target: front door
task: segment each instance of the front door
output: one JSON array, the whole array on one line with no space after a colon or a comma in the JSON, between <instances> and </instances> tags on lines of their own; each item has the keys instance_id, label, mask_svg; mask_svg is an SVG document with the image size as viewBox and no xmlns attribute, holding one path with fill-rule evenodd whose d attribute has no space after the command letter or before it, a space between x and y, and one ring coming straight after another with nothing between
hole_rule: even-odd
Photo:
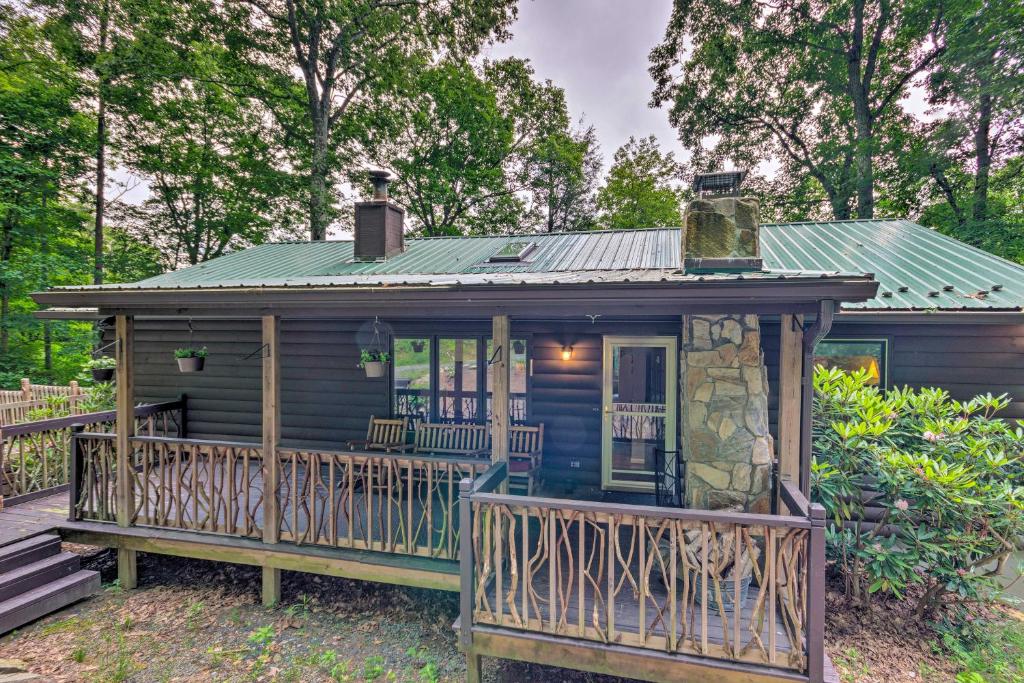
<instances>
[{"instance_id":1,"label":"front door","mask_svg":"<svg viewBox=\"0 0 1024 683\"><path fill-rule=\"evenodd\" d=\"M677 343L675 337L647 337L605 336L603 349L602 488L612 490L653 490L657 451L674 451L676 447Z\"/></svg>"}]
</instances>

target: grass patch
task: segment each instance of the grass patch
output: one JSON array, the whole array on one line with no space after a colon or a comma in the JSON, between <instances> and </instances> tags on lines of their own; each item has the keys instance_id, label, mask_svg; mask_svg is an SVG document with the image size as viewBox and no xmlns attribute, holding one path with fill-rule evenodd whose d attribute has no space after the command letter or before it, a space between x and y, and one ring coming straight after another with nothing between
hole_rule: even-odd
<instances>
[{"instance_id":1,"label":"grass patch","mask_svg":"<svg viewBox=\"0 0 1024 683\"><path fill-rule=\"evenodd\" d=\"M1017 683L1024 679L1024 621L1013 617L1002 621L985 621L963 622L956 631L947 630L942 633L942 645L961 669L956 678L957 683Z\"/></svg>"}]
</instances>

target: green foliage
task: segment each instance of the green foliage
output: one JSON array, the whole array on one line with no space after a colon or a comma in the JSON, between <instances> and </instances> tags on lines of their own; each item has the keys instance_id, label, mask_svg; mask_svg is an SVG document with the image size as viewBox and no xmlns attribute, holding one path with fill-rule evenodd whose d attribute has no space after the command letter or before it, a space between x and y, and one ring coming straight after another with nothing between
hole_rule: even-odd
<instances>
[{"instance_id":1,"label":"green foliage","mask_svg":"<svg viewBox=\"0 0 1024 683\"><path fill-rule=\"evenodd\" d=\"M101 356L92 358L85 363L83 367L88 370L97 369L111 369L116 367L116 359L109 356Z\"/></svg>"},{"instance_id":2,"label":"green foliage","mask_svg":"<svg viewBox=\"0 0 1024 683\"><path fill-rule=\"evenodd\" d=\"M206 347L197 348L193 347L183 347L175 349L174 358L204 358L207 356L208 352Z\"/></svg>"},{"instance_id":3,"label":"green foliage","mask_svg":"<svg viewBox=\"0 0 1024 683\"><path fill-rule=\"evenodd\" d=\"M961 610L935 624L943 648L963 670L956 675L956 683L1015 683L1024 678L1024 622L1012 617L1004 620L980 619L968 614Z\"/></svg>"},{"instance_id":4,"label":"green foliage","mask_svg":"<svg viewBox=\"0 0 1024 683\"><path fill-rule=\"evenodd\" d=\"M360 354L360 367L363 367L366 363L375 362L387 363L390 359L390 355L387 351L372 349L361 349Z\"/></svg>"},{"instance_id":5,"label":"green foliage","mask_svg":"<svg viewBox=\"0 0 1024 683\"><path fill-rule=\"evenodd\" d=\"M966 402L953 401L945 390L901 388L883 392L869 384L866 370L850 374L820 367L815 372L813 496L823 504L836 525L827 532L828 551L852 596L863 599L880 592L902 597L910 585L923 582L925 589L916 606L920 618L930 614L949 593L967 599L983 599L993 584L991 567L1017 550L1024 527L1024 467L1024 426L1013 426L995 417L1010 402L1006 396L983 395ZM870 491L870 505L883 511L875 526L865 530L859 523L865 510L861 489Z\"/></svg>"},{"instance_id":6,"label":"green foliage","mask_svg":"<svg viewBox=\"0 0 1024 683\"><path fill-rule=\"evenodd\" d=\"M662 153L654 136L638 139L632 137L616 151L606 182L598 191L597 200L600 227L612 229L627 229L680 226L682 222L681 205L684 194L673 185L680 178L680 170L671 152Z\"/></svg>"},{"instance_id":7,"label":"green foliage","mask_svg":"<svg viewBox=\"0 0 1024 683\"><path fill-rule=\"evenodd\" d=\"M116 403L116 386L114 382L98 382L88 389L84 398L79 400L77 405L81 412L101 412L115 409Z\"/></svg>"}]
</instances>

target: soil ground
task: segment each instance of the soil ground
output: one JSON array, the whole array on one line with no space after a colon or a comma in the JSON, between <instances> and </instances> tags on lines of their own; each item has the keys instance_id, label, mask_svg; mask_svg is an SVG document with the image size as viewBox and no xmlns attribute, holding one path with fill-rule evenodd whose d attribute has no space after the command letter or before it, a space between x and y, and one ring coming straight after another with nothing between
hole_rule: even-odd
<instances>
[{"instance_id":1,"label":"soil ground","mask_svg":"<svg viewBox=\"0 0 1024 683\"><path fill-rule=\"evenodd\" d=\"M140 588L125 592L114 583L116 571L113 553L80 546L69 547L85 556L85 567L101 570L105 587L99 595L0 638L0 658L21 658L31 671L57 682L180 681L463 681L464 663L451 627L458 612L457 595L296 573L284 573L282 605L272 610L261 607L259 594L260 578L257 568L139 554ZM928 642L935 639L890 605L867 610L847 609L840 595L829 595L826 644L845 682L953 681L954 666L934 652ZM491 682L552 681L611 683L623 680L565 670L489 659L485 661L484 679Z\"/></svg>"}]
</instances>

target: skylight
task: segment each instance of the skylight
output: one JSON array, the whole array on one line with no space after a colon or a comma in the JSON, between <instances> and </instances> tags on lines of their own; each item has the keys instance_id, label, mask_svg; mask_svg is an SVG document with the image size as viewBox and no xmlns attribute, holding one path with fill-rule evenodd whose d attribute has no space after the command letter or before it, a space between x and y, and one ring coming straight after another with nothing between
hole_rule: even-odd
<instances>
[{"instance_id":1,"label":"skylight","mask_svg":"<svg viewBox=\"0 0 1024 683\"><path fill-rule=\"evenodd\" d=\"M536 243L527 241L516 241L507 243L487 260L491 262L515 262L522 261L527 254L534 249Z\"/></svg>"}]
</instances>

